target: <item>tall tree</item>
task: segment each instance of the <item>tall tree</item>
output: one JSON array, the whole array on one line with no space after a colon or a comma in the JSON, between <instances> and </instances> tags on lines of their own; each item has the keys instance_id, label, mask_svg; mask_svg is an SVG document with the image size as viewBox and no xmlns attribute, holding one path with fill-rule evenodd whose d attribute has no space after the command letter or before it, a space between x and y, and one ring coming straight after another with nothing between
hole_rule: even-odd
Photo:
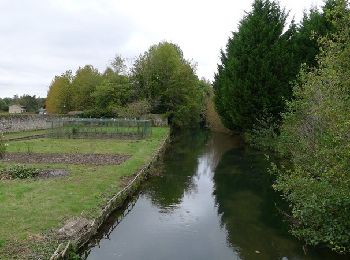
<instances>
[{"instance_id":1,"label":"tall tree","mask_svg":"<svg viewBox=\"0 0 350 260\"><path fill-rule=\"evenodd\" d=\"M100 84L96 88L92 95L95 99L97 109L110 109L114 107L124 106L135 98L135 94L128 76L122 75L122 71L114 69L107 68L102 76L102 80Z\"/></svg>"},{"instance_id":2,"label":"tall tree","mask_svg":"<svg viewBox=\"0 0 350 260\"><path fill-rule=\"evenodd\" d=\"M72 80L72 74L70 70L60 76L56 76L52 82L49 88L46 101L46 108L49 113L66 113L71 110L73 106L72 99L72 88L71 84Z\"/></svg>"},{"instance_id":3,"label":"tall tree","mask_svg":"<svg viewBox=\"0 0 350 260\"><path fill-rule=\"evenodd\" d=\"M93 108L94 104L94 99L91 94L96 90L96 87L100 84L102 79L100 74L97 69L91 65L87 65L82 68L78 69L74 78L72 82L72 92L73 96L72 105L75 110L84 110Z\"/></svg>"},{"instance_id":4,"label":"tall tree","mask_svg":"<svg viewBox=\"0 0 350 260\"><path fill-rule=\"evenodd\" d=\"M115 73L119 75L123 75L127 74L127 67L125 63L125 60L121 55L117 54L113 60L112 59L111 66L112 68Z\"/></svg>"},{"instance_id":5,"label":"tall tree","mask_svg":"<svg viewBox=\"0 0 350 260\"><path fill-rule=\"evenodd\" d=\"M261 119L267 116L271 116L275 120L279 120L279 114L284 108L284 100L290 98L291 94L291 88L288 83L297 73L298 68L293 62L293 52L291 48L291 43L295 29L293 26L288 30L284 32L287 15L285 11L281 9L278 3L267 0L256 0L252 6L252 11L241 20L238 31L233 33L232 37L229 38L225 52L221 51L221 63L218 68L214 83L216 107L223 120L225 126L233 130L246 131L255 127Z\"/></svg>"},{"instance_id":6,"label":"tall tree","mask_svg":"<svg viewBox=\"0 0 350 260\"><path fill-rule=\"evenodd\" d=\"M151 109L153 113L163 113L167 114L170 120L173 125L179 127L198 124L203 101L203 93L199 86L198 79L195 73L195 66L185 59L179 46L168 42L161 42L161 43L151 46L148 51L139 57L134 64L133 73L133 78L135 87L137 94L140 98L145 98L151 103Z\"/></svg>"},{"instance_id":7,"label":"tall tree","mask_svg":"<svg viewBox=\"0 0 350 260\"><path fill-rule=\"evenodd\" d=\"M305 12L302 20L296 29L297 31L294 37L294 46L296 54L295 61L299 66L303 63L310 67L313 67L317 65L316 57L319 53L320 46L318 41L319 37L322 37L332 33L334 33L335 28L332 22L333 18L331 14L334 9L336 5L335 0L327 0L321 10L317 8L312 8L309 12Z\"/></svg>"}]
</instances>

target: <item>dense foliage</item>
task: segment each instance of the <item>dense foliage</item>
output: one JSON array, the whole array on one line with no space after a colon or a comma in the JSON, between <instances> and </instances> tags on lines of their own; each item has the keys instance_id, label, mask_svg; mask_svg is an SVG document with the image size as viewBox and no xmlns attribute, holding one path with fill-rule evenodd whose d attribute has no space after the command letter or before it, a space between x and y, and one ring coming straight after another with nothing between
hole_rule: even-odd
<instances>
[{"instance_id":1,"label":"dense foliage","mask_svg":"<svg viewBox=\"0 0 350 260\"><path fill-rule=\"evenodd\" d=\"M317 8L312 8L309 12L305 12L302 20L298 26L295 26L295 32L293 38L293 50L295 54L295 62L298 67L303 63L304 63L310 67L315 67L317 64L316 56L319 54L320 45L318 39L331 33L335 30L332 22L333 18L330 14L336 5L336 0L327 0L321 10Z\"/></svg>"},{"instance_id":2,"label":"dense foliage","mask_svg":"<svg viewBox=\"0 0 350 260\"><path fill-rule=\"evenodd\" d=\"M291 96L291 88L288 83L295 76L297 68L293 65L293 59L290 42L293 31L292 28L284 32L287 15L275 2L256 0L252 6L253 10L241 20L238 31L233 33L227 44L226 51L221 53L221 64L218 68L218 72L215 76L215 80L214 85L216 97L215 101L217 109L223 120L226 127L234 130L245 131L253 128L263 116L270 115L277 119L284 106L284 99Z\"/></svg>"},{"instance_id":3,"label":"dense foliage","mask_svg":"<svg viewBox=\"0 0 350 260\"><path fill-rule=\"evenodd\" d=\"M276 2L268 0L255 0L251 10L241 21L238 30L229 38L225 52L221 52L221 63L218 68L214 83L216 107L226 127L235 130L246 132L264 129L266 124L278 125L281 119L280 114L285 108L285 101L292 99L292 91L291 82L296 80L301 64L305 63L310 66L316 65L315 58L319 51L318 37L326 35L334 30L329 14L336 4L334 0L328 0L322 10L311 9L309 13L305 13L302 22L297 26L293 21L288 29L285 28L287 14Z\"/></svg>"},{"instance_id":4,"label":"dense foliage","mask_svg":"<svg viewBox=\"0 0 350 260\"><path fill-rule=\"evenodd\" d=\"M70 111L84 111L89 114L97 117L104 116L113 116L113 108L124 105L132 99L133 95L130 84L129 77L120 73L124 64L115 64L118 62L122 63L123 61L118 55L115 60L112 61L111 66L113 67L108 67L103 74L99 73L97 69L90 65L87 65L82 68L78 68L74 76L70 70L60 76L56 76L52 82L49 89L46 103L48 112L51 113L66 113Z\"/></svg>"},{"instance_id":5,"label":"dense foliage","mask_svg":"<svg viewBox=\"0 0 350 260\"><path fill-rule=\"evenodd\" d=\"M201 118L204 106L204 93L207 86L198 79L195 73L195 66L185 59L179 46L165 41L153 46L136 60L131 70L128 74L124 59L117 55L103 74L99 73L93 66L89 65L78 69L74 76L70 70L60 76L56 76L50 86L47 99L47 110L51 113L66 113L70 111L83 111L83 117L140 117L148 113L163 114L170 119L171 124L175 127L181 127L197 125Z\"/></svg>"},{"instance_id":6,"label":"dense foliage","mask_svg":"<svg viewBox=\"0 0 350 260\"><path fill-rule=\"evenodd\" d=\"M278 173L278 178L274 187L282 193L291 206L291 217L293 221L292 233L312 245L324 244L339 252L350 251L350 177L349 173L350 165L349 159L350 143L350 18L345 1L340 0L330 14L336 17L334 25L338 32L335 36L324 38L320 42L323 50L318 59L316 68L311 70L302 69L298 83L294 88L295 99L288 103L288 110L283 116L283 122L277 142L280 154L289 158L292 167L276 169Z\"/></svg>"},{"instance_id":7,"label":"dense foliage","mask_svg":"<svg viewBox=\"0 0 350 260\"><path fill-rule=\"evenodd\" d=\"M60 76L56 76L52 82L49 89L46 101L46 108L49 113L65 113L68 111L70 111L73 106L72 101L71 84L72 78L72 74L69 70Z\"/></svg>"},{"instance_id":8,"label":"dense foliage","mask_svg":"<svg viewBox=\"0 0 350 260\"><path fill-rule=\"evenodd\" d=\"M204 96L204 92L200 85L197 77L195 73L195 66L190 62L184 59L183 54L179 46L166 42L162 42L158 44L151 46L149 50L137 59L133 71L133 77L135 84L136 90L139 96L149 101L151 105L151 111L154 113L167 114L172 125L179 127L194 125L198 124L200 119L200 115L203 108Z\"/></svg>"}]
</instances>

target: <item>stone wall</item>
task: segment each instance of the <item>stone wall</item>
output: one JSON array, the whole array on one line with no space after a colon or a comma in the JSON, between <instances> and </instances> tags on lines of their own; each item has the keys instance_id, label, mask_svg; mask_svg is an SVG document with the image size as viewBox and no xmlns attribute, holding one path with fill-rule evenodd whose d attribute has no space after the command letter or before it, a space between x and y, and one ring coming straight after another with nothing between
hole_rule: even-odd
<instances>
[{"instance_id":1,"label":"stone wall","mask_svg":"<svg viewBox=\"0 0 350 260\"><path fill-rule=\"evenodd\" d=\"M54 119L61 117L58 115L49 115L27 114L7 114L5 115L0 115L0 132L10 132L25 131L32 130L47 129L49 126L46 121ZM153 121L152 122L152 126L168 126L167 119L162 115L152 114L148 114L141 118Z\"/></svg>"},{"instance_id":2,"label":"stone wall","mask_svg":"<svg viewBox=\"0 0 350 260\"><path fill-rule=\"evenodd\" d=\"M48 126L46 120L50 118L51 119L56 116L40 115L32 114L34 115L0 115L0 132L13 132L31 130L46 129Z\"/></svg>"}]
</instances>

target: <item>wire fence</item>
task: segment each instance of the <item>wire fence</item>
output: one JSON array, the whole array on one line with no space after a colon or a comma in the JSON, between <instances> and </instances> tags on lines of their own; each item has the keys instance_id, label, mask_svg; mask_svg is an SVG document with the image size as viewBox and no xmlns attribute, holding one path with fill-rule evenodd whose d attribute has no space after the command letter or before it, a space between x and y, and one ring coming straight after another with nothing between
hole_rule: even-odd
<instances>
[{"instance_id":1,"label":"wire fence","mask_svg":"<svg viewBox=\"0 0 350 260\"><path fill-rule=\"evenodd\" d=\"M47 134L49 138L115 138L138 139L148 137L151 133L151 120L121 119L103 119L81 118L60 118L62 119L49 120L47 121L48 125L48 132Z\"/></svg>"}]
</instances>

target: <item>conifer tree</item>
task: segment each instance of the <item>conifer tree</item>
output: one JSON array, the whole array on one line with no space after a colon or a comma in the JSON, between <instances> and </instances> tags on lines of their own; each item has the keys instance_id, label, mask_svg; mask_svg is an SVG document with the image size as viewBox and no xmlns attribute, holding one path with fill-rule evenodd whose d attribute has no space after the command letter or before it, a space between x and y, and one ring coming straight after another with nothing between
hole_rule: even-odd
<instances>
[{"instance_id":1,"label":"conifer tree","mask_svg":"<svg viewBox=\"0 0 350 260\"><path fill-rule=\"evenodd\" d=\"M232 37L229 38L225 51L221 51L221 64L218 68L214 83L216 107L223 120L225 126L233 130L246 131L253 129L264 117L272 117L276 122L280 118L279 113L284 110L285 99L288 99L292 93L289 81L296 75L299 68L293 63L294 53L291 48L291 42L296 28L292 26L288 31L284 32L287 15L285 11L281 9L278 3L267 0L256 0L252 6L252 11L245 16L240 22L238 31L233 33Z\"/></svg>"}]
</instances>

